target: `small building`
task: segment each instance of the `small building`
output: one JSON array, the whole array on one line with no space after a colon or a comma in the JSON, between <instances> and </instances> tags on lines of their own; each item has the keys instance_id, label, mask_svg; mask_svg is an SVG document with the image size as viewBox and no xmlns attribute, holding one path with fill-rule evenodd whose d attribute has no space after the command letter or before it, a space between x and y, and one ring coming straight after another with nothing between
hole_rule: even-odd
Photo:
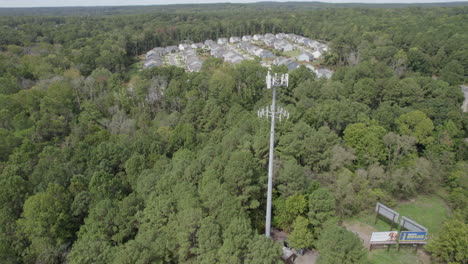
<instances>
[{"instance_id":1,"label":"small building","mask_svg":"<svg viewBox=\"0 0 468 264\"><path fill-rule=\"evenodd\" d=\"M272 39L276 38L274 34L270 33L266 33L264 36L264 39Z\"/></svg>"},{"instance_id":2,"label":"small building","mask_svg":"<svg viewBox=\"0 0 468 264\"><path fill-rule=\"evenodd\" d=\"M296 253L293 250L286 247L283 247L282 250L282 255L281 257L285 264L294 264L297 257Z\"/></svg>"},{"instance_id":3,"label":"small building","mask_svg":"<svg viewBox=\"0 0 468 264\"><path fill-rule=\"evenodd\" d=\"M223 56L226 52L224 48L221 46L215 44L211 49L210 53L213 57L218 58L223 58Z\"/></svg>"},{"instance_id":4,"label":"small building","mask_svg":"<svg viewBox=\"0 0 468 264\"><path fill-rule=\"evenodd\" d=\"M165 49L166 53L173 53L178 51L178 47L176 46L167 46Z\"/></svg>"},{"instance_id":5,"label":"small building","mask_svg":"<svg viewBox=\"0 0 468 264\"><path fill-rule=\"evenodd\" d=\"M271 52L266 50L262 50L262 51L259 56L259 57L264 58L275 58L275 55Z\"/></svg>"},{"instance_id":6,"label":"small building","mask_svg":"<svg viewBox=\"0 0 468 264\"><path fill-rule=\"evenodd\" d=\"M252 36L248 35L244 35L243 37L242 35L242 41L244 42L248 42L252 41Z\"/></svg>"},{"instance_id":7,"label":"small building","mask_svg":"<svg viewBox=\"0 0 468 264\"><path fill-rule=\"evenodd\" d=\"M212 40L210 38L209 40L205 40L204 45L206 46L210 46L216 43Z\"/></svg>"},{"instance_id":8,"label":"small building","mask_svg":"<svg viewBox=\"0 0 468 264\"><path fill-rule=\"evenodd\" d=\"M280 50L284 52L292 51L294 48L295 47L288 42L284 40L279 40L275 42L274 43L274 47L275 49Z\"/></svg>"},{"instance_id":9,"label":"small building","mask_svg":"<svg viewBox=\"0 0 468 264\"><path fill-rule=\"evenodd\" d=\"M150 50L150 51L146 53L146 59L147 59L155 55L157 53L153 50Z\"/></svg>"},{"instance_id":10,"label":"small building","mask_svg":"<svg viewBox=\"0 0 468 264\"><path fill-rule=\"evenodd\" d=\"M153 67L162 66L163 64L161 60L150 60L144 63L144 68L149 68Z\"/></svg>"},{"instance_id":11,"label":"small building","mask_svg":"<svg viewBox=\"0 0 468 264\"><path fill-rule=\"evenodd\" d=\"M302 36L298 36L295 41L295 42L300 44L304 44L304 43L306 40L306 38Z\"/></svg>"},{"instance_id":12,"label":"small building","mask_svg":"<svg viewBox=\"0 0 468 264\"><path fill-rule=\"evenodd\" d=\"M264 38L264 40L263 41L266 46L270 47L274 47L274 45L277 39L273 37L274 38Z\"/></svg>"},{"instance_id":13,"label":"small building","mask_svg":"<svg viewBox=\"0 0 468 264\"><path fill-rule=\"evenodd\" d=\"M322 57L322 52L318 50L316 50L312 52L312 55L314 59L317 59Z\"/></svg>"},{"instance_id":14,"label":"small building","mask_svg":"<svg viewBox=\"0 0 468 264\"><path fill-rule=\"evenodd\" d=\"M230 62L231 63L236 64L242 62L244 59L245 58L237 54L236 55L229 57L226 61Z\"/></svg>"},{"instance_id":15,"label":"small building","mask_svg":"<svg viewBox=\"0 0 468 264\"><path fill-rule=\"evenodd\" d=\"M319 78L324 77L327 79L330 79L332 77L333 73L333 71L323 68L320 68L315 71L315 72Z\"/></svg>"},{"instance_id":16,"label":"small building","mask_svg":"<svg viewBox=\"0 0 468 264\"><path fill-rule=\"evenodd\" d=\"M303 44L306 46L310 48L314 49L314 50L319 48L320 44L319 42L314 40L309 40L311 41L307 41L307 42Z\"/></svg>"},{"instance_id":17,"label":"small building","mask_svg":"<svg viewBox=\"0 0 468 264\"><path fill-rule=\"evenodd\" d=\"M220 45L224 45L228 44L228 39L226 38L220 38L217 40L217 44Z\"/></svg>"},{"instance_id":18,"label":"small building","mask_svg":"<svg viewBox=\"0 0 468 264\"><path fill-rule=\"evenodd\" d=\"M191 47L191 45L187 44L179 44L178 48L180 51L184 51L186 49Z\"/></svg>"},{"instance_id":19,"label":"small building","mask_svg":"<svg viewBox=\"0 0 468 264\"><path fill-rule=\"evenodd\" d=\"M187 61L187 67L188 71L192 72L196 72L200 71L202 66L202 62L197 58L193 58L193 59Z\"/></svg>"},{"instance_id":20,"label":"small building","mask_svg":"<svg viewBox=\"0 0 468 264\"><path fill-rule=\"evenodd\" d=\"M191 48L194 49L200 49L204 47L204 44L202 43L195 43L191 45Z\"/></svg>"},{"instance_id":21,"label":"small building","mask_svg":"<svg viewBox=\"0 0 468 264\"><path fill-rule=\"evenodd\" d=\"M289 71L296 69L299 67L299 64L291 60L288 60L286 64L285 64Z\"/></svg>"},{"instance_id":22,"label":"small building","mask_svg":"<svg viewBox=\"0 0 468 264\"><path fill-rule=\"evenodd\" d=\"M232 44L237 43L241 41L242 40L238 37L232 36L234 37L230 37L229 42Z\"/></svg>"},{"instance_id":23,"label":"small building","mask_svg":"<svg viewBox=\"0 0 468 264\"><path fill-rule=\"evenodd\" d=\"M260 41L264 39L264 36L262 35L257 34L255 35L251 38L255 41Z\"/></svg>"},{"instance_id":24,"label":"small building","mask_svg":"<svg viewBox=\"0 0 468 264\"><path fill-rule=\"evenodd\" d=\"M296 57L297 61L304 61L309 62L311 58L310 58L311 56L310 55L306 53L304 53L300 54L298 57L297 55L297 59Z\"/></svg>"},{"instance_id":25,"label":"small building","mask_svg":"<svg viewBox=\"0 0 468 264\"><path fill-rule=\"evenodd\" d=\"M285 65L288 69L290 71L295 69L299 67L299 64L295 62L290 59L283 57L277 57L274 61L273 63L276 65Z\"/></svg>"}]
</instances>

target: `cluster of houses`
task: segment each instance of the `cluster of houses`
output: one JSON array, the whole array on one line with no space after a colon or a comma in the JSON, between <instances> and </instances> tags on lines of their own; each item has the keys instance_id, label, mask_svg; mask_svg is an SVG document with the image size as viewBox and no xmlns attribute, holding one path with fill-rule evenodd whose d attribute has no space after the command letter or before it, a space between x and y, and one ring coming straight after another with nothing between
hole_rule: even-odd
<instances>
[{"instance_id":1,"label":"cluster of houses","mask_svg":"<svg viewBox=\"0 0 468 264\"><path fill-rule=\"evenodd\" d=\"M240 49L252 55L259 57L263 59L268 59L275 58L275 56L272 52L259 47L254 45L251 43L247 41L243 41L239 43L238 42L237 47ZM245 36L242 38L246 37L250 37L251 40L251 37L249 36Z\"/></svg>"},{"instance_id":2,"label":"cluster of houses","mask_svg":"<svg viewBox=\"0 0 468 264\"><path fill-rule=\"evenodd\" d=\"M163 57L165 54L165 48L162 48L158 47L146 53L146 55L144 64L144 68L148 68L158 66L162 66L163 64L164 59Z\"/></svg>"},{"instance_id":3,"label":"cluster of houses","mask_svg":"<svg viewBox=\"0 0 468 264\"><path fill-rule=\"evenodd\" d=\"M204 47L205 46L201 43L196 43L192 44L180 44L178 49L182 52L183 56L186 66L186 70L187 70L191 72L197 72L201 70L202 65L202 61L199 57L196 52L196 49L200 49Z\"/></svg>"},{"instance_id":4,"label":"cluster of houses","mask_svg":"<svg viewBox=\"0 0 468 264\"><path fill-rule=\"evenodd\" d=\"M147 52L144 64L145 68L164 65L164 57L171 53L178 53L182 56L185 63L186 70L195 72L200 70L203 62L197 54L197 51L202 51L209 54L214 57L220 58L229 63L236 64L255 56L267 61L267 64L284 65L290 70L295 69L300 66L300 62L309 62L320 58L328 49L327 45L305 37L294 34L288 34L282 33L274 34L268 33L264 35L257 34L252 36L247 35L240 37L233 36L229 38L220 38L215 41L211 40L207 40L203 43L197 43L189 44L185 43L178 46L159 47ZM333 72L326 69L315 69L310 63L305 66L312 69L319 77L323 76L330 78ZM284 56L276 57L272 50L277 50L283 52L290 52L294 50L300 51L295 58L288 58ZM169 63L175 65L170 60Z\"/></svg>"},{"instance_id":5,"label":"cluster of houses","mask_svg":"<svg viewBox=\"0 0 468 264\"><path fill-rule=\"evenodd\" d=\"M328 51L328 46L325 44L319 42L299 35L293 34L288 34L280 33L276 35L280 38L286 38L295 43L302 45L302 46L312 50L311 54L313 58L321 58L324 53L324 52Z\"/></svg>"},{"instance_id":6,"label":"cluster of houses","mask_svg":"<svg viewBox=\"0 0 468 264\"><path fill-rule=\"evenodd\" d=\"M233 44L238 42L236 37L230 37L231 41L230 41L226 38L221 38L217 40L217 42L211 41L213 40L206 40L205 43L206 49L210 51L210 55L217 58L221 58L225 61L230 63L235 64L239 63L246 59L245 56L244 56L231 47L228 47L227 44L229 43Z\"/></svg>"}]
</instances>

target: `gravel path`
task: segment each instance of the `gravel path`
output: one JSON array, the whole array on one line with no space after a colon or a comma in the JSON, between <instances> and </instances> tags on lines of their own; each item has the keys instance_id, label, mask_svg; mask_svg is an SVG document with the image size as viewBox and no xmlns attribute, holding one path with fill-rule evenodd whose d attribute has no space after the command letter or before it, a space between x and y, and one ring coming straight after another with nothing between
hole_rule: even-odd
<instances>
[{"instance_id":1,"label":"gravel path","mask_svg":"<svg viewBox=\"0 0 468 264\"><path fill-rule=\"evenodd\" d=\"M468 86L461 86L462 90L464 93L465 98L464 102L462 106L462 111L464 112L468 112Z\"/></svg>"}]
</instances>

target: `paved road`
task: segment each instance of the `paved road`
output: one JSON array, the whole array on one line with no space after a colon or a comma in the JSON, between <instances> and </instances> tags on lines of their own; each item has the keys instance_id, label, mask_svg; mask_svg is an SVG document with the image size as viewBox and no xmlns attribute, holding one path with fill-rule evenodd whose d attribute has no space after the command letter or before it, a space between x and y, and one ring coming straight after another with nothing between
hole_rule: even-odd
<instances>
[{"instance_id":1,"label":"paved road","mask_svg":"<svg viewBox=\"0 0 468 264\"><path fill-rule=\"evenodd\" d=\"M464 93L465 98L464 102L462 106L462 111L464 112L468 112L468 86L461 86L461 88Z\"/></svg>"}]
</instances>

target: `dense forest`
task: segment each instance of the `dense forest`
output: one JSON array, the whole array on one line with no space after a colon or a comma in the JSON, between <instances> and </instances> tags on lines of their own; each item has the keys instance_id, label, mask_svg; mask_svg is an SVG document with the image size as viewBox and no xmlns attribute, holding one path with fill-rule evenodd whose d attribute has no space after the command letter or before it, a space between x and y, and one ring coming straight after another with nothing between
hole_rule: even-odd
<instances>
[{"instance_id":1,"label":"dense forest","mask_svg":"<svg viewBox=\"0 0 468 264\"><path fill-rule=\"evenodd\" d=\"M189 73L180 68L166 67L141 70L138 56L155 47L179 43L184 40L200 41L236 35L285 32L298 34L328 43L331 47L322 63L336 71L331 79L318 78L309 69L302 67L290 72L290 86L279 90L278 100L291 114L290 120L277 124L273 208L273 226L288 233L291 247L319 249L319 263L368 263L368 254L354 234L340 226L341 220L363 213L371 214L376 201L392 206L423 194L438 195L451 210L440 233L433 237L425 248L435 263L468 263L468 114L460 111L464 97L459 86L467 82L468 64L468 7L342 8L301 3L265 4L172 6L142 10L102 8L105 12L88 13L84 8L76 12L48 9L42 14L1 11L0 22L0 260L6 263L280 263L281 246L263 236L266 196L269 122L257 119L257 109L269 104L272 95L265 88L266 69L257 61L245 61L238 65L228 65L217 59L208 59L199 73ZM285 73L286 67L275 67L274 72Z\"/></svg>"}]
</instances>

